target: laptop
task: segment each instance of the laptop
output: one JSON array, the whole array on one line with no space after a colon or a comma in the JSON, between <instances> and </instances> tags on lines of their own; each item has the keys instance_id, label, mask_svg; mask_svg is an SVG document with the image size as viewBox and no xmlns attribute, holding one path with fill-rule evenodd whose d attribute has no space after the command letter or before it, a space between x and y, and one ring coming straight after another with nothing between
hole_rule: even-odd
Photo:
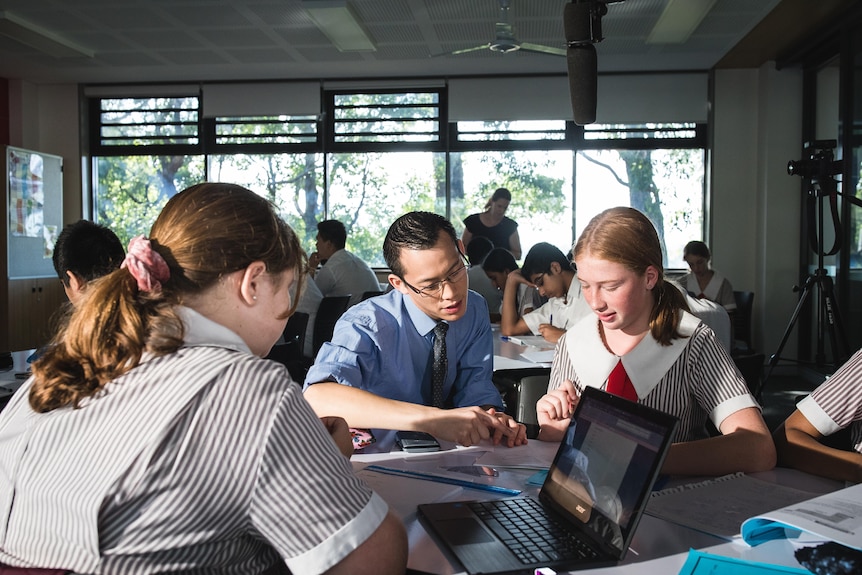
<instances>
[{"instance_id":1,"label":"laptop","mask_svg":"<svg viewBox=\"0 0 862 575\"><path fill-rule=\"evenodd\" d=\"M539 494L538 500L528 497L487 501L444 502L418 505L418 515L423 523L461 563L469 574L500 574L533 573L536 568L547 567L560 571L616 565L625 555L670 445L678 420L673 416L588 386L584 391Z\"/></svg>"}]
</instances>

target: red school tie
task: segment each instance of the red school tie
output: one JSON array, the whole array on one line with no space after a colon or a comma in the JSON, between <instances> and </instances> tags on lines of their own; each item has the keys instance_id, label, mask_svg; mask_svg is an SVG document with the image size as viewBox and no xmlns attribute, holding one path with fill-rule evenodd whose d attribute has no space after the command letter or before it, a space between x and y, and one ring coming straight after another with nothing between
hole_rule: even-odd
<instances>
[{"instance_id":1,"label":"red school tie","mask_svg":"<svg viewBox=\"0 0 862 575\"><path fill-rule=\"evenodd\" d=\"M621 360L620 360L608 377L608 381L606 389L608 393L614 394L634 402L638 402L638 396L626 371Z\"/></svg>"}]
</instances>

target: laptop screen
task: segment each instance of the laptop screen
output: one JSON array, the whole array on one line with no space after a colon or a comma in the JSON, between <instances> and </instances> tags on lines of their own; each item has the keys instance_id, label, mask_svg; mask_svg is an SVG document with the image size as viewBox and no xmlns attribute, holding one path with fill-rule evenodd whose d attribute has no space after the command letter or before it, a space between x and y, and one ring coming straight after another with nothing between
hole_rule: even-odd
<instances>
[{"instance_id":1,"label":"laptop screen","mask_svg":"<svg viewBox=\"0 0 862 575\"><path fill-rule=\"evenodd\" d=\"M638 507L643 505L666 452L665 448L676 422L675 418L644 406L625 401L588 387L581 397L577 410L541 490L541 498L559 511L584 524L595 538L621 554L628 544L638 516Z\"/></svg>"}]
</instances>

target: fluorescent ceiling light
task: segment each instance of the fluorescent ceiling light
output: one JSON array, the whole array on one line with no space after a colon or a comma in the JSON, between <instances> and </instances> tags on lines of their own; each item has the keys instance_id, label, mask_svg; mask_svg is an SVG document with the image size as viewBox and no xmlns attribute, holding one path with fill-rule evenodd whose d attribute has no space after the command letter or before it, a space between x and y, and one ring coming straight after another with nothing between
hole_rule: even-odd
<instances>
[{"instance_id":1,"label":"fluorescent ceiling light","mask_svg":"<svg viewBox=\"0 0 862 575\"><path fill-rule=\"evenodd\" d=\"M94 52L37 25L29 22L7 11L0 11L0 34L56 58L94 57Z\"/></svg>"},{"instance_id":2,"label":"fluorescent ceiling light","mask_svg":"<svg viewBox=\"0 0 862 575\"><path fill-rule=\"evenodd\" d=\"M716 0L668 0L661 15L646 41L649 44L678 44L686 42L715 4Z\"/></svg>"},{"instance_id":3,"label":"fluorescent ceiling light","mask_svg":"<svg viewBox=\"0 0 862 575\"><path fill-rule=\"evenodd\" d=\"M362 25L358 20L346 0L303 0L302 5L316 25L341 52L354 51L375 51L376 47Z\"/></svg>"}]
</instances>

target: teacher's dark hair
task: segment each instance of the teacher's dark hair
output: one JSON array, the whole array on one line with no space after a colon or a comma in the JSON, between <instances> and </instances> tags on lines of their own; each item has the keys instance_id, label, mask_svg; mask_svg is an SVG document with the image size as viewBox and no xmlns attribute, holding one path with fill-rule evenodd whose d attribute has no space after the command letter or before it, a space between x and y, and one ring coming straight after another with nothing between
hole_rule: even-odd
<instances>
[{"instance_id":1,"label":"teacher's dark hair","mask_svg":"<svg viewBox=\"0 0 862 575\"><path fill-rule=\"evenodd\" d=\"M511 202L512 197L510 192L507 188L501 187L496 189L486 203L484 209L487 211L496 200L504 199L508 202Z\"/></svg>"},{"instance_id":2,"label":"teacher's dark hair","mask_svg":"<svg viewBox=\"0 0 862 575\"><path fill-rule=\"evenodd\" d=\"M392 273L399 277L403 277L404 270L401 264L400 257L402 249L419 250L428 250L437 244L441 232L445 232L452 240L456 250L460 253L457 236L453 226L448 220L437 214L423 211L414 211L403 215L393 222L388 231L384 240L383 247L384 258Z\"/></svg>"}]
</instances>

